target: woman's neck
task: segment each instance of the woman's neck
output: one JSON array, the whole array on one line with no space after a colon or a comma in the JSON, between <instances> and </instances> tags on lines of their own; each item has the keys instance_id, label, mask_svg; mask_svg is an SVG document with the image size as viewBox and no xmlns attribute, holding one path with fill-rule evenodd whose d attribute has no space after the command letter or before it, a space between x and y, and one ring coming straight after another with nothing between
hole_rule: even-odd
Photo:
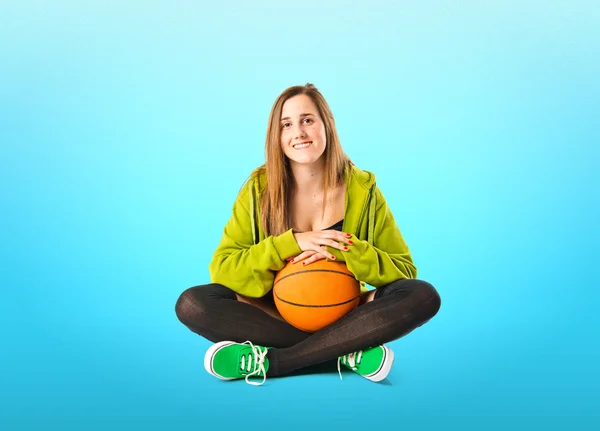
<instances>
[{"instance_id":1,"label":"woman's neck","mask_svg":"<svg viewBox=\"0 0 600 431\"><path fill-rule=\"evenodd\" d=\"M320 195L323 193L324 171L322 163L317 162L312 164L292 164L292 171L295 182L296 191L301 194L306 194L311 193L316 195Z\"/></svg>"}]
</instances>

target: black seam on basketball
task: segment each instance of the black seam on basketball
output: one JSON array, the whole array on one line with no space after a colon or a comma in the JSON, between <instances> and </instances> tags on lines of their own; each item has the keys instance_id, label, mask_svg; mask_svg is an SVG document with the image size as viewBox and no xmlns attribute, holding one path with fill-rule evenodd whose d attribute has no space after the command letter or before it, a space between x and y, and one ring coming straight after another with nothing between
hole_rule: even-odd
<instances>
[{"instance_id":1,"label":"black seam on basketball","mask_svg":"<svg viewBox=\"0 0 600 431\"><path fill-rule=\"evenodd\" d=\"M347 276L353 279L353 281L357 279L352 275L342 271L325 269L309 269L303 271L290 274L284 276L277 280L273 285L274 286L279 282L289 277L302 274L309 272L328 272L340 274Z\"/></svg>"},{"instance_id":2,"label":"black seam on basketball","mask_svg":"<svg viewBox=\"0 0 600 431\"><path fill-rule=\"evenodd\" d=\"M333 307L347 304L361 297L359 295L343 302L338 303L334 304L322 305L312 305L300 304L285 300L275 293L275 296L281 301L287 304L295 306L311 308L322 308Z\"/></svg>"}]
</instances>

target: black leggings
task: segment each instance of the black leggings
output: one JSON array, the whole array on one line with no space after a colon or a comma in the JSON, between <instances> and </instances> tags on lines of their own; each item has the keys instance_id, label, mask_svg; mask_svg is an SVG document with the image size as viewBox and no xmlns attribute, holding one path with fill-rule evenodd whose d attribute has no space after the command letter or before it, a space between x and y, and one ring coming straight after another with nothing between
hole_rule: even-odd
<instances>
[{"instance_id":1,"label":"black leggings","mask_svg":"<svg viewBox=\"0 0 600 431\"><path fill-rule=\"evenodd\" d=\"M285 322L271 316L262 310L249 304L237 301L235 292L220 284L211 284L192 287L183 292L176 303L175 310L179 320L191 330L212 342L227 341L241 342L248 341L260 346L275 347L268 352L269 365L268 376L284 375L306 367L326 362L352 352L372 347L398 339L425 323L437 313L441 304L440 296L432 285L424 281L413 279L401 279L377 289L373 301L361 305L336 322L314 333L304 332Z\"/></svg>"}]
</instances>

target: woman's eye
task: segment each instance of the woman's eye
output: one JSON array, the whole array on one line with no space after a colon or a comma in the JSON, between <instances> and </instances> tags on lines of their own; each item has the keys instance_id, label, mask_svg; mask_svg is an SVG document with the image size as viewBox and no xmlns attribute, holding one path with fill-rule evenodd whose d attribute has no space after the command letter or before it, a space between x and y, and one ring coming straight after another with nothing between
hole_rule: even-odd
<instances>
[{"instance_id":1,"label":"woman's eye","mask_svg":"<svg viewBox=\"0 0 600 431\"><path fill-rule=\"evenodd\" d=\"M312 119L308 118L306 118L305 120L309 125L312 121Z\"/></svg>"},{"instance_id":2,"label":"woman's eye","mask_svg":"<svg viewBox=\"0 0 600 431\"><path fill-rule=\"evenodd\" d=\"M282 127L285 128L289 127L290 123L284 123L283 122Z\"/></svg>"}]
</instances>

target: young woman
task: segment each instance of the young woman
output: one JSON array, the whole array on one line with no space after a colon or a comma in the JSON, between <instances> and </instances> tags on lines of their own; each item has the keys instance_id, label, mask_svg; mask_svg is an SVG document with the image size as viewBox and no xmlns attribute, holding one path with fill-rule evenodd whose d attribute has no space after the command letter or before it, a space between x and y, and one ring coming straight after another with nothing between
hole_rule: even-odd
<instances>
[{"instance_id":1,"label":"young woman","mask_svg":"<svg viewBox=\"0 0 600 431\"><path fill-rule=\"evenodd\" d=\"M254 171L238 195L229 221L209 266L212 284L192 287L182 293L176 304L176 313L180 321L194 332L215 343L205 354L205 368L211 374L224 380L242 378L251 384L263 384L267 376L281 376L302 368L336 359L352 370L373 381L383 380L390 371L394 358L392 350L383 344L399 338L425 323L437 313L442 302L432 284L416 279L417 271L408 248L372 173L360 169L351 162L341 147L331 110L321 93L311 84L289 87L277 98L270 113L266 142L266 163ZM308 265L320 259L343 261L361 284L362 297L359 306L341 319L313 334L301 331L284 321L276 310L271 290L276 273L290 261L297 265ZM259 383L248 378L263 377ZM376 288L368 291L366 284Z\"/></svg>"}]
</instances>

